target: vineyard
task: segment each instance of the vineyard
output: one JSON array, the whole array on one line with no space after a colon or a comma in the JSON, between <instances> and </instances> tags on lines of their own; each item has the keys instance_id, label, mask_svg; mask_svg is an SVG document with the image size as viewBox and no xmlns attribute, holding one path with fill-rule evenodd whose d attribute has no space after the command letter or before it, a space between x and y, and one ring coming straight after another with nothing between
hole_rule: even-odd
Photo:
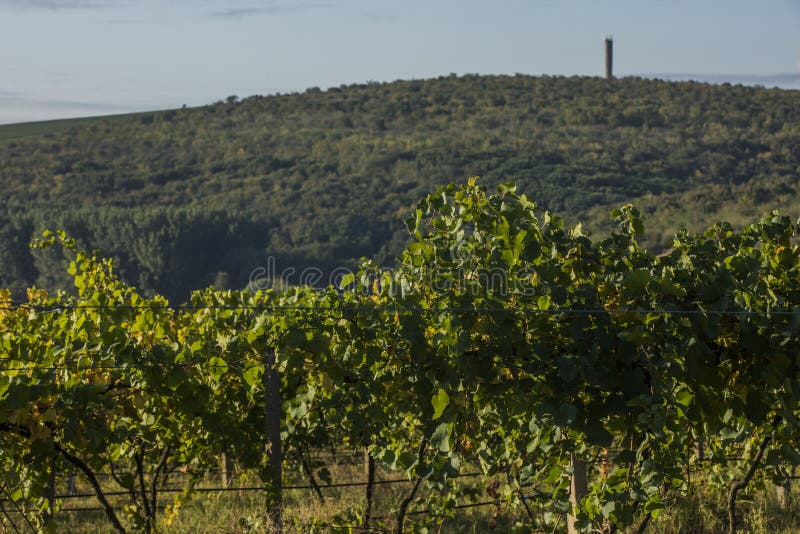
<instances>
[{"instance_id":1,"label":"vineyard","mask_svg":"<svg viewBox=\"0 0 800 534\"><path fill-rule=\"evenodd\" d=\"M181 504L200 497L205 473L219 468L221 455L252 475L263 496L265 520L274 532L283 529L282 504L289 472L300 472L315 491L336 485L320 453L344 448L367 455L363 508L342 531L423 531L479 501L464 487L465 474L492 479L492 501L519 512L518 531L645 531L661 513L691 493L698 480L722 497L720 509L732 534L742 525L740 497L755 488L788 488L800 459L800 278L796 224L776 212L740 231L719 223L698 236L679 230L668 252L657 257L637 244L644 225L632 205L611 212L618 230L598 243L506 184L491 194L473 178L465 186L446 185L422 200L406 223L412 239L391 271L368 261L330 288L293 287L282 291L197 291L183 306L141 293L115 276L111 261L81 250L64 232L46 232L34 247L62 247L72 254L75 294L29 289L25 303L0 292L0 521L4 529L46 529L57 524L62 501L53 497L53 479L68 473L89 492L116 531L160 531L181 512ZM403 496L388 518L371 517L378 469L406 482ZM426 514L408 525L414 501L424 491Z\"/></svg>"}]
</instances>

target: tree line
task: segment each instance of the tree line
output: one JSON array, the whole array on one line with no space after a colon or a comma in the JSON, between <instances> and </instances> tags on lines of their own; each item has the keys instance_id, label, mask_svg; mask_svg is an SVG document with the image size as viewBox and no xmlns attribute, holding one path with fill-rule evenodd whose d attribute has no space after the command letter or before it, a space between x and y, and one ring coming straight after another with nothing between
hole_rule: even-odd
<instances>
[{"instance_id":1,"label":"tree line","mask_svg":"<svg viewBox=\"0 0 800 534\"><path fill-rule=\"evenodd\" d=\"M408 241L401 222L418 198L433 188L464 176L481 175L493 187L512 177L524 191L549 209L566 212L599 236L611 231L605 213L613 206L635 199L650 223L643 243L654 249L666 249L677 222L684 221L694 231L723 218L741 226L762 215L764 205L796 212L800 98L796 91L653 80L469 75L307 90L303 93L228 99L210 106L79 122L72 128L58 133L15 139L6 131L0 155L0 283L18 291L34 283L53 289L65 281L47 259L31 253L25 244L47 226L65 227L87 248L99 247L118 260L123 277L147 291L185 300L191 290L218 279L240 289L248 283L248 274L270 255L293 267L357 266L362 256L389 266ZM204 251L183 245L194 240Z\"/></svg>"}]
</instances>

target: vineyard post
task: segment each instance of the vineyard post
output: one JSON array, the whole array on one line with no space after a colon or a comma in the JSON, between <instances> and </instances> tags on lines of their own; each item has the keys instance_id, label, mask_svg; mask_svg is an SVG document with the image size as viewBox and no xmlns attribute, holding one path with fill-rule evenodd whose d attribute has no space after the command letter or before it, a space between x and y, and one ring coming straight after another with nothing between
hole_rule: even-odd
<instances>
[{"instance_id":1,"label":"vineyard post","mask_svg":"<svg viewBox=\"0 0 800 534\"><path fill-rule=\"evenodd\" d=\"M702 436L697 436L696 439L695 454L698 462L703 462L705 459L705 454L704 441Z\"/></svg>"},{"instance_id":2,"label":"vineyard post","mask_svg":"<svg viewBox=\"0 0 800 534\"><path fill-rule=\"evenodd\" d=\"M776 486L776 499L780 510L785 512L788 511L791 501L791 481L788 480L780 485Z\"/></svg>"},{"instance_id":3,"label":"vineyard post","mask_svg":"<svg viewBox=\"0 0 800 534\"><path fill-rule=\"evenodd\" d=\"M220 475L222 486L227 487L230 485L231 481L233 468L230 456L227 452L221 452L220 455L220 469L221 473Z\"/></svg>"},{"instance_id":4,"label":"vineyard post","mask_svg":"<svg viewBox=\"0 0 800 534\"><path fill-rule=\"evenodd\" d=\"M581 500L587 493L587 481L586 466L584 462L578 459L574 451L570 453L570 462L572 469L572 473L570 487L570 499L571 511L568 515L567 520L567 525L569 534L574 534L578 532L575 524L577 520L576 514Z\"/></svg>"},{"instance_id":5,"label":"vineyard post","mask_svg":"<svg viewBox=\"0 0 800 534\"><path fill-rule=\"evenodd\" d=\"M364 528L369 529L371 518L376 466L375 461L368 449L365 449L364 454L364 472L367 482L365 490L365 508L363 524Z\"/></svg>"},{"instance_id":6,"label":"vineyard post","mask_svg":"<svg viewBox=\"0 0 800 534\"><path fill-rule=\"evenodd\" d=\"M77 488L75 482L75 470L74 466L70 466L70 470L67 477L67 489L68 495L72 496L78 494Z\"/></svg>"},{"instance_id":7,"label":"vineyard post","mask_svg":"<svg viewBox=\"0 0 800 534\"><path fill-rule=\"evenodd\" d=\"M281 493L282 479L281 422L281 413L280 380L275 364L275 351L271 348L266 354L264 372L265 408L265 429L267 457L267 468L270 479L270 489L268 495L268 515L273 520L274 532L278 533L282 532L282 497Z\"/></svg>"},{"instance_id":8,"label":"vineyard post","mask_svg":"<svg viewBox=\"0 0 800 534\"><path fill-rule=\"evenodd\" d=\"M787 479L780 485L776 487L776 496L778 504L781 510L787 512L792 502L792 481L794 478L794 474L795 470L793 465L788 471L783 471Z\"/></svg>"}]
</instances>

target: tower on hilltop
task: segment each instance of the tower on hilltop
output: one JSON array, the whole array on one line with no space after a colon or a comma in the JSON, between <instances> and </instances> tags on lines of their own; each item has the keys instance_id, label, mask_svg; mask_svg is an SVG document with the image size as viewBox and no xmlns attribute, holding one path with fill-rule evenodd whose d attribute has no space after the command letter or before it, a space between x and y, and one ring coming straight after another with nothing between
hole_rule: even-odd
<instances>
[{"instance_id":1,"label":"tower on hilltop","mask_svg":"<svg viewBox=\"0 0 800 534\"><path fill-rule=\"evenodd\" d=\"M606 69L606 79L613 79L613 39L611 36L607 36L605 40L605 47Z\"/></svg>"}]
</instances>

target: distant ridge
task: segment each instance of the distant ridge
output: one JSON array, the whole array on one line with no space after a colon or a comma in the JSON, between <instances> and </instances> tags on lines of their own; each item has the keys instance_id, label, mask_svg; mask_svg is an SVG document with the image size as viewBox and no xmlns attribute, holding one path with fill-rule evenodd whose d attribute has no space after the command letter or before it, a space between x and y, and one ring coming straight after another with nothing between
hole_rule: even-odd
<instances>
[{"instance_id":1,"label":"distant ridge","mask_svg":"<svg viewBox=\"0 0 800 534\"><path fill-rule=\"evenodd\" d=\"M402 221L413 211L414 202L440 184L480 175L487 188L509 180L541 204L596 232L608 232L608 208L631 201L643 207L648 228L644 243L658 251L668 246L671 233L682 223L695 230L722 217L739 224L775 207L800 215L798 190L800 121L800 92L767 90L755 87L672 82L634 78L451 75L434 79L358 84L285 95L233 98L205 107L0 127L0 287L68 287L60 257L30 252L26 243L44 227L64 227L87 244L115 256L125 277L139 286L183 300L191 289L211 284L236 287L246 286L254 271L272 259L282 268L354 266L363 255L387 265L409 238Z\"/></svg>"}]
</instances>

